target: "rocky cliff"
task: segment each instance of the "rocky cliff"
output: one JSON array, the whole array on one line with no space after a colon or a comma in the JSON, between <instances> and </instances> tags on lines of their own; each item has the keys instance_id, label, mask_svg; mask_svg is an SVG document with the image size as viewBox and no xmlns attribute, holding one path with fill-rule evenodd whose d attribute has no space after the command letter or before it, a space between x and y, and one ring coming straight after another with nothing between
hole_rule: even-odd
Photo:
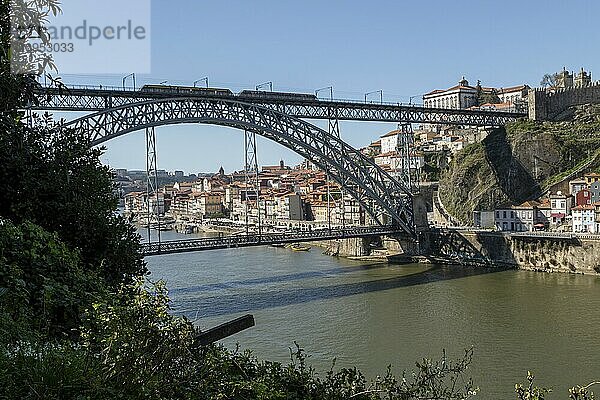
<instances>
[{"instance_id":1,"label":"rocky cliff","mask_svg":"<svg viewBox=\"0 0 600 400\"><path fill-rule=\"evenodd\" d=\"M501 204L508 202L518 204L528 200L537 198L561 181L584 172L597 171L600 166L600 106L582 106L572 110L572 120L561 122L547 122L519 121L494 130L480 143L470 145L456 155L449 167L442 174L439 187L440 199L450 213L464 224L471 224L473 210L490 210Z\"/></svg>"}]
</instances>

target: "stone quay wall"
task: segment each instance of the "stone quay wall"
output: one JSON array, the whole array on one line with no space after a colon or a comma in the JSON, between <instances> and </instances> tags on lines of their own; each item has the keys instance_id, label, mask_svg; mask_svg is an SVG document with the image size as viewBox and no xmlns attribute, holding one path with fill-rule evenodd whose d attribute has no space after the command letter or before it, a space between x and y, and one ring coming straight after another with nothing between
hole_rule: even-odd
<instances>
[{"instance_id":1,"label":"stone quay wall","mask_svg":"<svg viewBox=\"0 0 600 400\"><path fill-rule=\"evenodd\" d=\"M430 246L428 252L433 261L464 263L490 266L513 267L521 269L549 272L562 272L588 274L600 274L600 237L589 235L584 236L566 235L547 236L539 235L513 235L496 232L474 232L454 230L438 230L430 233Z\"/></svg>"},{"instance_id":2,"label":"stone quay wall","mask_svg":"<svg viewBox=\"0 0 600 400\"><path fill-rule=\"evenodd\" d=\"M307 244L324 248L324 254L342 257L356 257L369 256L371 252L371 248L370 244L374 238L349 238L347 239L342 239L308 242Z\"/></svg>"},{"instance_id":3,"label":"stone quay wall","mask_svg":"<svg viewBox=\"0 0 600 400\"><path fill-rule=\"evenodd\" d=\"M596 83L588 86L559 89L553 92L549 92L544 89L531 89L528 93L528 109L529 119L539 121L552 120L564 111L573 106L588 104L600 103L600 83Z\"/></svg>"},{"instance_id":4,"label":"stone quay wall","mask_svg":"<svg viewBox=\"0 0 600 400\"><path fill-rule=\"evenodd\" d=\"M310 242L311 245L323 247L326 254L344 257L373 257L374 253L392 255L403 262L422 262L464 264L492 267L515 268L526 270L600 275L600 235L548 234L514 234L486 231L470 231L454 229L438 229L420 233L418 244L407 238L390 236L380 237L343 239L317 242Z\"/></svg>"}]
</instances>

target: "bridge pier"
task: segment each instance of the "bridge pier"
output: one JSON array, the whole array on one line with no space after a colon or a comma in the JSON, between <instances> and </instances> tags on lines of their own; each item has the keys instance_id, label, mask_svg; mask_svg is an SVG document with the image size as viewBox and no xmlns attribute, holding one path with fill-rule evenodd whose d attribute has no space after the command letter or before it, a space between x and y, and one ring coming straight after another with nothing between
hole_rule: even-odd
<instances>
[{"instance_id":1,"label":"bridge pier","mask_svg":"<svg viewBox=\"0 0 600 400\"><path fill-rule=\"evenodd\" d=\"M378 237L366 237L364 238L353 238L330 240L316 243L316 244L325 248L324 254L333 256L346 257L361 257L370 256L372 247L380 244L381 239Z\"/></svg>"}]
</instances>

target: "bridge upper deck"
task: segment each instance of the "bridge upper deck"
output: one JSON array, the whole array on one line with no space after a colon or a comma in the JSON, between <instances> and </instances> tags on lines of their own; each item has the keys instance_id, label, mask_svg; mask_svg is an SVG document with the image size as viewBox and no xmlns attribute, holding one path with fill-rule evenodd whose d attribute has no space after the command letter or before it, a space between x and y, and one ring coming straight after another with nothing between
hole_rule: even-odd
<instances>
[{"instance_id":1,"label":"bridge upper deck","mask_svg":"<svg viewBox=\"0 0 600 400\"><path fill-rule=\"evenodd\" d=\"M96 112L142 102L173 98L219 98L250 103L299 118L389 122L431 123L440 124L479 126L499 126L526 116L526 113L475 110L431 108L413 104L364 102L345 100L327 100L302 96L279 97L276 92L265 92L263 96L245 97L231 93L210 93L198 92L186 93L148 92L140 90L126 90L114 88L71 87L67 88L37 88L40 104L32 105L31 109L40 110Z\"/></svg>"}]
</instances>

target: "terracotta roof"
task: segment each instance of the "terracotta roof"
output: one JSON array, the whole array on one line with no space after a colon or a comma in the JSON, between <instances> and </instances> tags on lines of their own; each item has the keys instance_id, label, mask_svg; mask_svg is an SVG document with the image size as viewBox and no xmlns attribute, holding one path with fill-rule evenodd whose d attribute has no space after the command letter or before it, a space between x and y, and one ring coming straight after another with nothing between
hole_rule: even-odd
<instances>
[{"instance_id":1,"label":"terracotta roof","mask_svg":"<svg viewBox=\"0 0 600 400\"><path fill-rule=\"evenodd\" d=\"M519 205L514 207L525 208L531 208L540 206L540 203L536 201L532 200L528 201L526 201Z\"/></svg>"},{"instance_id":2,"label":"terracotta roof","mask_svg":"<svg viewBox=\"0 0 600 400\"><path fill-rule=\"evenodd\" d=\"M504 88L502 88L498 89L498 94L504 94L513 92L522 91L527 88L529 88L529 86L525 85L517 85L519 86L515 86Z\"/></svg>"},{"instance_id":3,"label":"terracotta roof","mask_svg":"<svg viewBox=\"0 0 600 400\"><path fill-rule=\"evenodd\" d=\"M424 95L425 96L426 96L448 92L459 89L467 89L470 91L477 90L475 87L463 85L456 85L452 87L444 90L439 90L441 89L434 90ZM485 90L490 88L481 88Z\"/></svg>"},{"instance_id":4,"label":"terracotta roof","mask_svg":"<svg viewBox=\"0 0 600 400\"><path fill-rule=\"evenodd\" d=\"M595 210L595 207L592 205L580 205L576 207L571 208L573 209L572 210L578 211L587 210Z\"/></svg>"},{"instance_id":5,"label":"terracotta roof","mask_svg":"<svg viewBox=\"0 0 600 400\"><path fill-rule=\"evenodd\" d=\"M392 131L387 133L380 137L383 138L388 137L395 136L401 133L401 131L399 130L394 130Z\"/></svg>"},{"instance_id":6,"label":"terracotta roof","mask_svg":"<svg viewBox=\"0 0 600 400\"><path fill-rule=\"evenodd\" d=\"M446 90L437 89L435 90L434 90L425 94L424 96L431 95L444 92Z\"/></svg>"},{"instance_id":7,"label":"terracotta roof","mask_svg":"<svg viewBox=\"0 0 600 400\"><path fill-rule=\"evenodd\" d=\"M398 155L398 152L396 151L391 151L389 152L388 152L376 155L375 158L386 157L397 155Z\"/></svg>"},{"instance_id":8,"label":"terracotta roof","mask_svg":"<svg viewBox=\"0 0 600 400\"><path fill-rule=\"evenodd\" d=\"M540 203L539 207L542 208L551 208L550 201L548 198L544 198Z\"/></svg>"}]
</instances>

